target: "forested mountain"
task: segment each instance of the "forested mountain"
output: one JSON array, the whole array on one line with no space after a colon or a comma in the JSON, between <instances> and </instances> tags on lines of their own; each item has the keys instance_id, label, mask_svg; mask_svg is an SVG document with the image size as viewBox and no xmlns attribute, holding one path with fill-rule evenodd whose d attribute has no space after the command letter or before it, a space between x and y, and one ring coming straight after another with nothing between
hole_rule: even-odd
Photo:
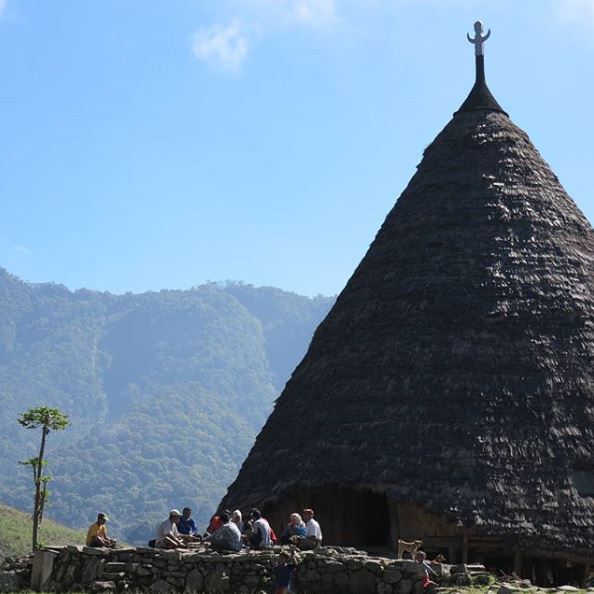
<instances>
[{"instance_id":1,"label":"forested mountain","mask_svg":"<svg viewBox=\"0 0 594 594\"><path fill-rule=\"evenodd\" d=\"M334 301L327 297L308 298L271 288L257 288L239 283L211 284L184 291L166 291L120 295L84 290L72 292L58 284L28 284L0 269L0 501L22 509L29 509L32 487L30 475L16 461L35 455L39 434L22 428L16 422L17 415L31 406L55 406L71 416L72 428L49 436L49 471L54 477L48 514L70 526L85 527L99 510L111 515L111 529L130 542L145 540L171 507L192 506L198 521L204 524L238 469L290 373L303 356L314 330Z\"/></svg>"}]
</instances>

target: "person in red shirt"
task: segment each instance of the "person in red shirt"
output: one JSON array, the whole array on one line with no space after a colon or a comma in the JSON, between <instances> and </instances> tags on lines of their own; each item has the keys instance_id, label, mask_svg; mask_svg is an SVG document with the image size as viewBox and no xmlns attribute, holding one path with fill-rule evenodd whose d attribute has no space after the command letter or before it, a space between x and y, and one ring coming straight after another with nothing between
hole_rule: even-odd
<instances>
[{"instance_id":1,"label":"person in red shirt","mask_svg":"<svg viewBox=\"0 0 594 594\"><path fill-rule=\"evenodd\" d=\"M427 556L424 551L417 551L414 559L417 564L421 565L424 570L424 576L422 582L424 588L426 592L430 591L438 585L438 584L430 579L430 574L435 575L435 571L430 566L426 560Z\"/></svg>"},{"instance_id":2,"label":"person in red shirt","mask_svg":"<svg viewBox=\"0 0 594 594\"><path fill-rule=\"evenodd\" d=\"M223 524L220 514L214 514L211 518L208 526L206 530L206 536L209 536L215 533ZM224 513L231 517L231 512L228 510L224 510L223 514Z\"/></svg>"}]
</instances>

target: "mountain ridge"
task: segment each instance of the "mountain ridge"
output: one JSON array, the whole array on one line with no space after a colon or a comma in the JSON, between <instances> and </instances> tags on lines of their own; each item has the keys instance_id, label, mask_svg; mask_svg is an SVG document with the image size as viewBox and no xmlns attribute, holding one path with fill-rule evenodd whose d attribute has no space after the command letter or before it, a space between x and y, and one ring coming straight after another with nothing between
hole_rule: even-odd
<instances>
[{"instance_id":1,"label":"mountain ridge","mask_svg":"<svg viewBox=\"0 0 594 594\"><path fill-rule=\"evenodd\" d=\"M72 428L49 437L48 448L53 495L48 514L71 526L83 528L99 510L108 510L112 518L112 525L122 538L137 535L139 541L149 535L155 522L172 506L191 505L199 522L205 523L242 461L288 376L305 352L313 331L332 305L333 297L306 297L269 287L256 287L241 283L211 283L186 290L170 290L120 295L84 289L73 291L55 283L27 283L0 267L0 402L5 412L0 419L0 471L5 479L0 484L0 501L26 510L31 492L30 478L16 462L34 454L38 436L17 426L16 416L30 406L56 406L71 416Z\"/></svg>"}]
</instances>

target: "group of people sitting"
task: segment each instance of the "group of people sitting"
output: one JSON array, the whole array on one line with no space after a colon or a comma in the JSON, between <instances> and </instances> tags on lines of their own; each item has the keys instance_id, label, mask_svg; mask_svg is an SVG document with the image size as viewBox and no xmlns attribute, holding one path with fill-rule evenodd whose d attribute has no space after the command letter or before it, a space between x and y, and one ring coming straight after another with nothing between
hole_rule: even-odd
<instances>
[{"instance_id":1,"label":"group of people sitting","mask_svg":"<svg viewBox=\"0 0 594 594\"><path fill-rule=\"evenodd\" d=\"M278 542L282 545L292 545L303 550L316 548L322 544L322 533L320 525L314 518L314 511L310 508L303 509L303 514L291 513L287 526L278 538L268 522L257 508L252 509L248 519L244 521L240 510L231 511L225 510L213 516L204 535L200 535L192 515L192 509L186 506L181 513L176 509L171 510L168 518L159 524L155 540L149 541L149 546L166 549L185 548L191 543L201 543L213 550L239 552L242 548L261 549L270 547ZM299 561L294 548L291 552L281 551L274 570L275 584L275 594L286 594L295 568ZM399 551L399 557L413 559L422 566L425 572L423 583L425 592L430 592L437 584L430 579L436 573L432 566L445 560L440 554L434 561L428 562L426 553L418 549L419 540L409 544L400 540L398 545L417 545L409 550ZM96 522L89 527L86 540L87 546L114 548L117 543L116 539L108 538L105 525L108 518L104 513L99 513Z\"/></svg>"},{"instance_id":2,"label":"group of people sitting","mask_svg":"<svg viewBox=\"0 0 594 594\"><path fill-rule=\"evenodd\" d=\"M191 516L192 510L187 507L180 512L175 509L171 510L168 518L159 525L155 540L148 542L152 547L169 549L187 547L189 543L201 543L213 550L239 552L242 548L259 549L271 547L279 540L268 522L257 508L252 509L246 522L240 510L233 511L225 510L213 516L204 535L199 534L195 522ZM280 544L292 544L301 549L313 549L322 543L322 532L319 524L314 518L314 511L308 508L303 511L303 517L297 513L291 514L288 525L280 536Z\"/></svg>"},{"instance_id":3,"label":"group of people sitting","mask_svg":"<svg viewBox=\"0 0 594 594\"><path fill-rule=\"evenodd\" d=\"M322 534L320 525L314 518L314 511L309 508L303 509L303 517L297 513L292 513L290 517L288 525L281 534L280 539L280 544L293 544L302 550L314 548L322 544Z\"/></svg>"},{"instance_id":4,"label":"group of people sitting","mask_svg":"<svg viewBox=\"0 0 594 594\"><path fill-rule=\"evenodd\" d=\"M252 509L247 520L244 521L240 510L231 511L225 510L213 516L205 533L200 535L190 507L184 507L181 513L176 509L171 510L168 518L159 524L155 539L149 541L149 546L168 549L187 547L191 543L202 543L214 550L240 551L242 548L259 549L270 547L277 543L294 545L301 549L312 549L322 544L322 534L320 525L314 518L314 511L310 508L303 509L303 515L296 513L291 514L288 524L278 539L273 529L257 508ZM86 541L87 546L114 548L118 540L108 537L106 529L107 517L105 513L99 513L96 521L88 529Z\"/></svg>"}]
</instances>

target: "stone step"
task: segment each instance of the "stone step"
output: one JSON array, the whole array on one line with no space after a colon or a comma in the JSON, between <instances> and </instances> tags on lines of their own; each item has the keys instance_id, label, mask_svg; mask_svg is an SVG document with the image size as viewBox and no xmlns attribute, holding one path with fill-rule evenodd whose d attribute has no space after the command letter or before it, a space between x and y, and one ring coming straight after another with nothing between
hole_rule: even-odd
<instances>
[{"instance_id":1,"label":"stone step","mask_svg":"<svg viewBox=\"0 0 594 594\"><path fill-rule=\"evenodd\" d=\"M457 564L451 566L450 570L451 574L462 574L466 573L470 574L481 573L485 573L486 570L484 565L480 564Z\"/></svg>"},{"instance_id":2,"label":"stone step","mask_svg":"<svg viewBox=\"0 0 594 594\"><path fill-rule=\"evenodd\" d=\"M104 571L109 572L122 572L127 571L128 567L127 568L127 563L121 562L107 562L104 567Z\"/></svg>"},{"instance_id":3,"label":"stone step","mask_svg":"<svg viewBox=\"0 0 594 594\"><path fill-rule=\"evenodd\" d=\"M101 573L101 579L104 581L118 581L126 577L126 573L124 572L108 572L104 571L102 572Z\"/></svg>"},{"instance_id":4,"label":"stone step","mask_svg":"<svg viewBox=\"0 0 594 594\"><path fill-rule=\"evenodd\" d=\"M87 555L98 556L102 556L104 557L109 554L109 549L102 547L92 547L84 546L82 550L82 552L86 554Z\"/></svg>"},{"instance_id":5,"label":"stone step","mask_svg":"<svg viewBox=\"0 0 594 594\"><path fill-rule=\"evenodd\" d=\"M116 589L115 583L111 581L95 581L89 588L91 592L100 592L111 591Z\"/></svg>"}]
</instances>

